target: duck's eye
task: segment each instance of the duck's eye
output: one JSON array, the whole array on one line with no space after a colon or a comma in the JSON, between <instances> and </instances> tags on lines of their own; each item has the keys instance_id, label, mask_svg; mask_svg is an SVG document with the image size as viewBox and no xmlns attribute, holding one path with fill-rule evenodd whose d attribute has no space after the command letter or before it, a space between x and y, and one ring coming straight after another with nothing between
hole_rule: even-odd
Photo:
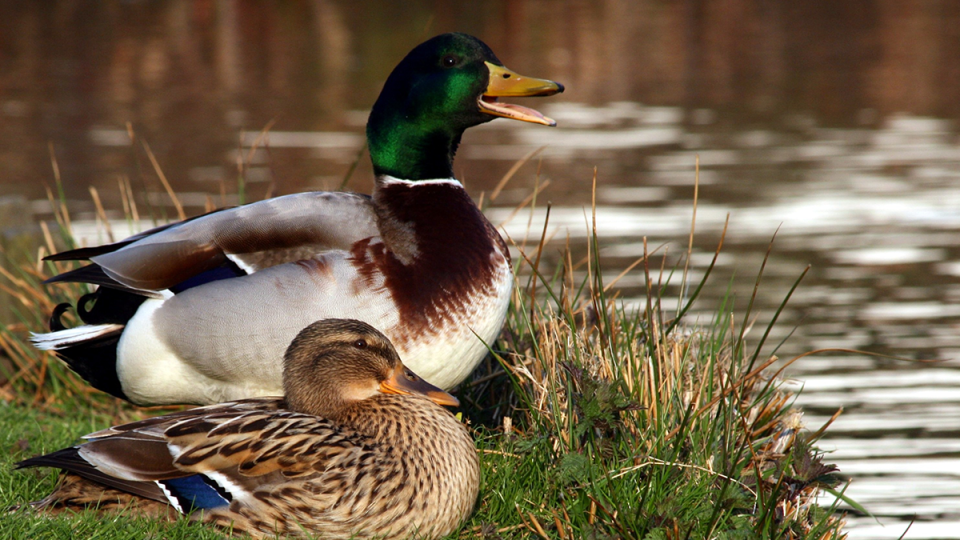
<instances>
[{"instance_id":1,"label":"duck's eye","mask_svg":"<svg viewBox=\"0 0 960 540\"><path fill-rule=\"evenodd\" d=\"M451 68L459 64L460 60L457 56L452 54L447 54L449 55L444 55L441 59L441 65L445 68Z\"/></svg>"},{"instance_id":2,"label":"duck's eye","mask_svg":"<svg viewBox=\"0 0 960 540\"><path fill-rule=\"evenodd\" d=\"M359 349L363 349L367 347L367 343L364 339L359 339L354 342L354 347Z\"/></svg>"}]
</instances>

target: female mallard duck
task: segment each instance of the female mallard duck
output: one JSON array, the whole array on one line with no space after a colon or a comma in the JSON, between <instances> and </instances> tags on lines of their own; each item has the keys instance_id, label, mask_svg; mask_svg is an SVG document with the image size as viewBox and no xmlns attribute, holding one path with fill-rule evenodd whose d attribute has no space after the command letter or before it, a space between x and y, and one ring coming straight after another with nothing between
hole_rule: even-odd
<instances>
[{"instance_id":1,"label":"female mallard duck","mask_svg":"<svg viewBox=\"0 0 960 540\"><path fill-rule=\"evenodd\" d=\"M443 34L417 46L392 72L370 114L366 131L376 182L372 198L354 193L312 192L280 197L160 227L115 244L60 253L48 260L90 260L93 264L47 280L101 284L97 292L79 299L77 309L85 325L65 330L59 319L69 304L59 306L51 318L51 333L36 335L33 340L40 349L53 350L94 387L139 404L193 403L202 404L280 393L282 351L299 329L315 320L334 317L362 319L383 331L410 365L428 381L445 389L455 386L475 368L502 327L512 287L512 272L506 245L452 174L452 160L465 129L501 117L548 125L556 123L532 109L496 101L500 96L546 96L564 90L558 83L525 77L507 70L485 43L465 34Z\"/></svg>"},{"instance_id":2,"label":"female mallard duck","mask_svg":"<svg viewBox=\"0 0 960 540\"><path fill-rule=\"evenodd\" d=\"M283 382L287 397L252 399L193 409L103 430L85 437L89 442L18 463L18 467L51 466L67 471L54 493L32 506L49 510L95 506L105 509L125 509L153 516L175 516L177 512L239 532L261 535L311 534L323 538L436 538L451 532L470 514L478 493L479 469L475 447L465 427L440 405L457 405L457 399L420 379L404 366L387 337L361 321L332 319L313 323L298 334L285 353Z\"/></svg>"}]
</instances>

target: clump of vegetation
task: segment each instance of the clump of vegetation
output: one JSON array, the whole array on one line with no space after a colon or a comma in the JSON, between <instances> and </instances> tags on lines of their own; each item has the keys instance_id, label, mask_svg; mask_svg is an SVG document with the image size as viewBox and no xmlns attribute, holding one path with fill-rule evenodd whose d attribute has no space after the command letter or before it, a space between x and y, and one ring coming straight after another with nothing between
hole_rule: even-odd
<instances>
[{"instance_id":1,"label":"clump of vegetation","mask_svg":"<svg viewBox=\"0 0 960 540\"><path fill-rule=\"evenodd\" d=\"M549 276L538 270L539 254L521 254L520 275L530 276L518 288L500 346L493 351L514 392L507 395L491 375L482 375L468 390L470 404L485 404L488 425L479 428L485 471L483 497L473 530L506 538L533 534L545 538L843 538L843 522L836 509L817 506L816 497L825 490L840 496L834 489L841 483L834 466L825 464L813 444L817 435L804 432L801 412L791 407L792 395L780 388L779 371L769 373L777 358L758 359L762 341L750 353L729 301L717 309L712 325L686 328L680 317L666 319L660 302L668 283L654 283L646 263L642 268L648 284L646 308L636 312L626 311L602 281L598 258L588 256L578 267L567 250ZM699 286L678 312L682 317L699 291ZM599 252L595 234L590 252ZM504 527L513 512L515 525Z\"/></svg>"},{"instance_id":2,"label":"clump of vegetation","mask_svg":"<svg viewBox=\"0 0 960 540\"><path fill-rule=\"evenodd\" d=\"M749 321L749 309L738 317L730 300L717 307L712 325L687 327L682 318L704 284L698 285L670 319L660 303L667 284L652 280L645 258L639 268L648 283L645 308L635 311L625 309L602 278L598 260L598 241L594 232L588 256L576 265L568 248L546 274L541 261L544 241L529 253L518 245L517 286L502 338L491 346L491 356L457 392L464 404L463 417L474 429L481 458L483 485L475 514L453 538L665 539L708 538L844 539L842 516L835 506L821 507L815 501L824 490L846 500L835 488L841 483L835 467L824 463L814 444L822 429L812 434L803 429L801 412L791 407L792 395L781 388L773 358L759 358L764 338L749 348L738 320ZM42 279L67 268L8 255L0 287L15 299L19 322L0 328L0 347L7 360L0 418L9 428L0 437L0 508L38 499L52 488L56 475L49 471L12 471L12 462L73 443L79 435L119 422L153 414L90 389L50 354L37 352L26 342L28 330L41 331L54 305L82 295L85 285L41 286ZM159 524L130 517L102 520L93 512L65 516L52 520L20 512L0 516L1 536L70 538L98 533L105 538L144 536L171 538L220 537L220 532L192 523ZM71 241L66 210L57 212L66 245ZM54 239L47 233L47 246L40 254L54 250Z\"/></svg>"},{"instance_id":3,"label":"clump of vegetation","mask_svg":"<svg viewBox=\"0 0 960 540\"><path fill-rule=\"evenodd\" d=\"M57 304L71 302L90 291L86 284L64 284L53 287L43 286L43 280L76 265L41 261L44 256L60 250L55 246L74 247L69 215L64 203L58 202L49 194L58 226L55 237L46 223L41 223L44 242L37 253L21 252L8 253L0 246L0 292L8 297L7 309L17 322L0 326L0 352L4 358L0 365L0 397L4 402L43 407L54 406L73 399L91 399L97 402L106 402L102 393L91 388L54 356L36 350L27 340L30 331L39 332L48 331L48 318ZM68 312L63 318L71 325L80 323L74 312Z\"/></svg>"}]
</instances>

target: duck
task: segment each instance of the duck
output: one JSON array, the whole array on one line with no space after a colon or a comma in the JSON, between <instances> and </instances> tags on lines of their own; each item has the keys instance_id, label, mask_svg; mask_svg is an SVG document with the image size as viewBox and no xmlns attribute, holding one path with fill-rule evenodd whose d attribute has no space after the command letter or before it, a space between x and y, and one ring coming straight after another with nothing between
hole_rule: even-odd
<instances>
[{"instance_id":1,"label":"duck","mask_svg":"<svg viewBox=\"0 0 960 540\"><path fill-rule=\"evenodd\" d=\"M54 467L64 471L53 493L29 505L37 511L54 513L87 508L167 519L184 515L238 533L261 537L313 535L322 538L439 538L456 529L470 515L478 495L480 474L476 449L467 428L443 406L458 406L458 399L423 380L404 365L388 338L365 322L346 319L326 319L307 326L292 341L284 357L284 397L261 397L190 409L105 429L85 436L82 444L19 462L16 467Z\"/></svg>"},{"instance_id":2,"label":"duck","mask_svg":"<svg viewBox=\"0 0 960 540\"><path fill-rule=\"evenodd\" d=\"M69 328L60 320L71 304L59 304L50 316L50 331L31 336L36 348L53 351L93 387L139 405L206 404L277 394L282 390L282 356L287 343L309 322L330 317L363 320L386 334L412 369L439 388L451 389L466 378L487 353L503 326L513 287L513 271L506 243L453 175L453 160L465 129L499 118L552 126L557 123L534 109L500 101L501 97L550 96L565 90L559 82L523 76L506 68L485 43L464 33L439 34L413 49L389 75L369 115L366 133L375 179L372 196L348 192L311 192L292 194L218 211L153 229L112 244L71 250L45 257L51 261L86 260L88 265L51 277L45 283L78 282L96 285L96 290L77 299L76 309L82 324Z\"/></svg>"}]
</instances>

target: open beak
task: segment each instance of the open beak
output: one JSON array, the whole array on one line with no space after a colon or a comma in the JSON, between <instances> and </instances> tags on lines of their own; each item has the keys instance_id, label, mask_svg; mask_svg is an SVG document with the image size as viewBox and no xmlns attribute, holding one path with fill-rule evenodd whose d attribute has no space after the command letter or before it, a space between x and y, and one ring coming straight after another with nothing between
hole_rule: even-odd
<instances>
[{"instance_id":1,"label":"open beak","mask_svg":"<svg viewBox=\"0 0 960 540\"><path fill-rule=\"evenodd\" d=\"M401 394L422 394L439 405L446 406L459 406L459 402L455 397L425 381L400 362L390 376L380 384L380 391L384 393Z\"/></svg>"},{"instance_id":2,"label":"open beak","mask_svg":"<svg viewBox=\"0 0 960 540\"><path fill-rule=\"evenodd\" d=\"M492 115L528 122L551 126L555 126L556 122L535 110L517 105L497 102L498 97L515 97L548 96L563 92L564 88L562 84L544 79L539 79L523 76L511 71L504 67L485 62L489 70L489 81L487 89L478 101L480 111Z\"/></svg>"}]
</instances>

